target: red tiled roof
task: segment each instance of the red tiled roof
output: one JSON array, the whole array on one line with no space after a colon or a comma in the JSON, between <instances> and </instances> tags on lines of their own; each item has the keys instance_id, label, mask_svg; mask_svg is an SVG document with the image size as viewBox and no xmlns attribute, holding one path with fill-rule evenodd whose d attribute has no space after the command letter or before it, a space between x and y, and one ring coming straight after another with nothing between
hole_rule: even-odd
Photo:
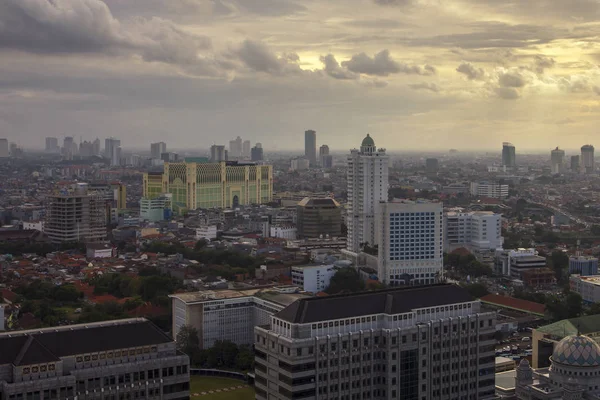
<instances>
[{"instance_id":1,"label":"red tiled roof","mask_svg":"<svg viewBox=\"0 0 600 400\"><path fill-rule=\"evenodd\" d=\"M515 298L507 296L503 296L494 294L488 294L480 299L482 302L502 307L537 315L544 316L546 309L546 305L542 304L520 299Z\"/></svg>"},{"instance_id":2,"label":"red tiled roof","mask_svg":"<svg viewBox=\"0 0 600 400\"><path fill-rule=\"evenodd\" d=\"M18 295L10 290L5 288L3 288L1 294L2 294L2 298L7 300L11 302L12 304L16 300Z\"/></svg>"}]
</instances>

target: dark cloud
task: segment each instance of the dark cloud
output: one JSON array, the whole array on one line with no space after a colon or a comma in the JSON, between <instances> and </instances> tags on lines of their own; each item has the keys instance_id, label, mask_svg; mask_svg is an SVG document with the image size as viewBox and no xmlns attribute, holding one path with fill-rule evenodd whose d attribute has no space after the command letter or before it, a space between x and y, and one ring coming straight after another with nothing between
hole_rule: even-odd
<instances>
[{"instance_id":1,"label":"dark cloud","mask_svg":"<svg viewBox=\"0 0 600 400\"><path fill-rule=\"evenodd\" d=\"M546 56L540 55L536 55L534 59L535 69L536 72L540 74L544 73L545 69L552 68L556 63L554 59Z\"/></svg>"},{"instance_id":2,"label":"dark cloud","mask_svg":"<svg viewBox=\"0 0 600 400\"><path fill-rule=\"evenodd\" d=\"M361 76L346 69L341 67L333 54L327 54L329 55L319 57L321 62L322 62L324 66L323 71L328 75L336 79L346 80L357 79Z\"/></svg>"},{"instance_id":3,"label":"dark cloud","mask_svg":"<svg viewBox=\"0 0 600 400\"><path fill-rule=\"evenodd\" d=\"M598 95L600 95L600 86L594 86L593 89L594 92Z\"/></svg>"},{"instance_id":4,"label":"dark cloud","mask_svg":"<svg viewBox=\"0 0 600 400\"><path fill-rule=\"evenodd\" d=\"M372 57L363 52L355 55L348 61L342 62L342 66L353 72L377 76L387 76L391 74L399 73L423 75L431 75L435 74L435 68L429 65L422 67L418 65L412 65L398 62L392 59L387 49L379 52Z\"/></svg>"},{"instance_id":5,"label":"dark cloud","mask_svg":"<svg viewBox=\"0 0 600 400\"><path fill-rule=\"evenodd\" d=\"M502 98L503 99L512 100L517 99L521 96L520 95L519 91L513 87L499 87L494 89L494 90L498 97Z\"/></svg>"},{"instance_id":6,"label":"dark cloud","mask_svg":"<svg viewBox=\"0 0 600 400\"><path fill-rule=\"evenodd\" d=\"M498 82L501 87L510 88L520 88L525 86L527 82L525 78L520 74L516 72L507 72L499 75Z\"/></svg>"},{"instance_id":7,"label":"dark cloud","mask_svg":"<svg viewBox=\"0 0 600 400\"><path fill-rule=\"evenodd\" d=\"M465 75L469 80L482 80L485 78L486 74L484 69L476 67L472 64L467 62L462 62L455 70L460 73Z\"/></svg>"},{"instance_id":8,"label":"dark cloud","mask_svg":"<svg viewBox=\"0 0 600 400\"><path fill-rule=\"evenodd\" d=\"M294 62L290 62L290 57L295 60L299 60L297 54L292 55L288 52L285 57L279 57L274 53L264 44L260 42L251 40L245 40L234 52L247 67L254 71L267 73L273 75L285 75L291 73L299 73L303 70Z\"/></svg>"},{"instance_id":9,"label":"dark cloud","mask_svg":"<svg viewBox=\"0 0 600 400\"><path fill-rule=\"evenodd\" d=\"M439 86L434 83L421 82L423 83L414 84L410 84L408 85L411 89L416 90L426 90L438 93L440 90Z\"/></svg>"}]
</instances>

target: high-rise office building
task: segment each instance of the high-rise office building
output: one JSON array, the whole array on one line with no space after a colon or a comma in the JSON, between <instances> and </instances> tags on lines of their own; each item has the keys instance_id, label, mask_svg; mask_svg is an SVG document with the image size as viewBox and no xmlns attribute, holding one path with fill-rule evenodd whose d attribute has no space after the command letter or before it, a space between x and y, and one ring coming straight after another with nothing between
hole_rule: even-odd
<instances>
[{"instance_id":1,"label":"high-rise office building","mask_svg":"<svg viewBox=\"0 0 600 400\"><path fill-rule=\"evenodd\" d=\"M93 155L96 156L100 156L101 154L101 143L99 138L96 138L93 142Z\"/></svg>"},{"instance_id":2,"label":"high-rise office building","mask_svg":"<svg viewBox=\"0 0 600 400\"><path fill-rule=\"evenodd\" d=\"M120 166L121 164L122 152L122 148L119 146L114 146L113 148L112 146L112 151L110 161L110 165L113 166Z\"/></svg>"},{"instance_id":3,"label":"high-rise office building","mask_svg":"<svg viewBox=\"0 0 600 400\"><path fill-rule=\"evenodd\" d=\"M56 192L47 196L45 232L53 243L67 242L91 242L105 240L107 236L107 204L104 196L100 192L90 190L87 184L80 183L60 188Z\"/></svg>"},{"instance_id":4,"label":"high-rise office building","mask_svg":"<svg viewBox=\"0 0 600 400\"><path fill-rule=\"evenodd\" d=\"M113 137L111 137L105 139L105 145L104 154L106 159L112 160L114 152L113 148L117 147L121 147L121 142L120 140Z\"/></svg>"},{"instance_id":5,"label":"high-rise office building","mask_svg":"<svg viewBox=\"0 0 600 400\"><path fill-rule=\"evenodd\" d=\"M330 154L328 145L325 144L319 147L318 165L322 167L324 167L323 157L327 156Z\"/></svg>"},{"instance_id":6,"label":"high-rise office building","mask_svg":"<svg viewBox=\"0 0 600 400\"><path fill-rule=\"evenodd\" d=\"M502 156L502 164L503 166L511 168L516 166L516 152L515 147L513 144L506 142L503 143Z\"/></svg>"},{"instance_id":7,"label":"high-rise office building","mask_svg":"<svg viewBox=\"0 0 600 400\"><path fill-rule=\"evenodd\" d=\"M215 162L228 161L228 151L226 150L224 145L212 145L210 149L210 160L211 162Z\"/></svg>"},{"instance_id":8,"label":"high-rise office building","mask_svg":"<svg viewBox=\"0 0 600 400\"><path fill-rule=\"evenodd\" d=\"M55 154L60 152L60 149L58 143L58 139L55 137L46 137L45 142L45 149L46 153L50 153Z\"/></svg>"},{"instance_id":9,"label":"high-rise office building","mask_svg":"<svg viewBox=\"0 0 600 400\"><path fill-rule=\"evenodd\" d=\"M260 143L257 143L256 146L252 147L251 152L251 161L262 161L264 158L263 151L262 147Z\"/></svg>"},{"instance_id":10,"label":"high-rise office building","mask_svg":"<svg viewBox=\"0 0 600 400\"><path fill-rule=\"evenodd\" d=\"M272 201L273 189L273 174L271 165L257 165L249 163L230 162L211 163L205 158L186 158L184 162L172 163L164 163L164 173L145 173L143 179L143 197L152 199L164 193L173 193L173 207L177 210L194 210L200 208L232 208L240 205L263 204Z\"/></svg>"},{"instance_id":11,"label":"high-rise office building","mask_svg":"<svg viewBox=\"0 0 600 400\"><path fill-rule=\"evenodd\" d=\"M72 160L75 155L77 155L77 146L75 142L73 137L68 136L63 139L62 155L65 160Z\"/></svg>"},{"instance_id":12,"label":"high-rise office building","mask_svg":"<svg viewBox=\"0 0 600 400\"><path fill-rule=\"evenodd\" d=\"M162 154L167 152L167 146L165 142L158 142L156 143L151 143L151 155L152 159L160 159Z\"/></svg>"},{"instance_id":13,"label":"high-rise office building","mask_svg":"<svg viewBox=\"0 0 600 400\"><path fill-rule=\"evenodd\" d=\"M443 272L443 208L441 203L402 201L397 202L382 202L377 205L376 212L376 243L378 247L378 277L380 281L391 286L429 284L439 281Z\"/></svg>"},{"instance_id":14,"label":"high-rise office building","mask_svg":"<svg viewBox=\"0 0 600 400\"><path fill-rule=\"evenodd\" d=\"M578 155L572 155L570 161L570 168L572 172L579 172L580 170L580 156Z\"/></svg>"},{"instance_id":15,"label":"high-rise office building","mask_svg":"<svg viewBox=\"0 0 600 400\"><path fill-rule=\"evenodd\" d=\"M317 161L316 138L316 132L313 130L306 130L305 133L305 158L309 160L310 165L313 166L317 165Z\"/></svg>"},{"instance_id":16,"label":"high-rise office building","mask_svg":"<svg viewBox=\"0 0 600 400\"><path fill-rule=\"evenodd\" d=\"M337 237L341 236L341 231L342 219L341 208L338 202L331 198L315 198L307 197L298 203L297 208L297 233L300 238L312 238Z\"/></svg>"},{"instance_id":17,"label":"high-rise office building","mask_svg":"<svg viewBox=\"0 0 600 400\"><path fill-rule=\"evenodd\" d=\"M189 357L177 351L176 346L172 339L147 320L140 318L62 326L40 329L8 332L0 334L0 368L4 381L0 389L0 398L9 399L189 399Z\"/></svg>"},{"instance_id":18,"label":"high-rise office building","mask_svg":"<svg viewBox=\"0 0 600 400\"><path fill-rule=\"evenodd\" d=\"M505 199L509 194L509 185L498 182L480 181L482 182L470 182L470 192L472 196Z\"/></svg>"},{"instance_id":19,"label":"high-rise office building","mask_svg":"<svg viewBox=\"0 0 600 400\"><path fill-rule=\"evenodd\" d=\"M486 309L463 288L455 285L441 284L427 286L398 288L376 291L301 299L271 317L271 326L256 326L255 331L255 378L256 400L278 399L387 399L420 400L465 399L482 400L495 398L495 337L496 311Z\"/></svg>"},{"instance_id":20,"label":"high-rise office building","mask_svg":"<svg viewBox=\"0 0 600 400\"><path fill-rule=\"evenodd\" d=\"M429 174L434 174L438 172L439 168L439 163L437 158L427 158L425 163L426 165L426 172Z\"/></svg>"},{"instance_id":21,"label":"high-rise office building","mask_svg":"<svg viewBox=\"0 0 600 400\"><path fill-rule=\"evenodd\" d=\"M368 243L372 246L376 243L375 220L375 213L377 204L388 199L389 159L384 148L377 149L373 140L369 134L363 139L360 149L354 149L348 157L347 182L348 201L347 206L347 248L354 252L359 252L362 245Z\"/></svg>"},{"instance_id":22,"label":"high-rise office building","mask_svg":"<svg viewBox=\"0 0 600 400\"><path fill-rule=\"evenodd\" d=\"M237 136L237 138L229 142L229 157L233 159L238 159L242 157L243 148L243 144L242 140L240 136Z\"/></svg>"},{"instance_id":23,"label":"high-rise office building","mask_svg":"<svg viewBox=\"0 0 600 400\"><path fill-rule=\"evenodd\" d=\"M251 154L251 142L248 140L244 140L242 146L242 157L246 159L250 158Z\"/></svg>"},{"instance_id":24,"label":"high-rise office building","mask_svg":"<svg viewBox=\"0 0 600 400\"><path fill-rule=\"evenodd\" d=\"M4 138L0 138L0 158L8 158L10 154L9 149L9 144L8 140Z\"/></svg>"},{"instance_id":25,"label":"high-rise office building","mask_svg":"<svg viewBox=\"0 0 600 400\"><path fill-rule=\"evenodd\" d=\"M333 157L331 154L328 154L321 156L321 164L322 168L329 169L333 167Z\"/></svg>"},{"instance_id":26,"label":"high-rise office building","mask_svg":"<svg viewBox=\"0 0 600 400\"><path fill-rule=\"evenodd\" d=\"M80 143L79 148L79 155L86 158L90 157L94 155L94 145L92 142L84 141Z\"/></svg>"},{"instance_id":27,"label":"high-rise office building","mask_svg":"<svg viewBox=\"0 0 600 400\"><path fill-rule=\"evenodd\" d=\"M594 173L594 146L590 145L585 145L581 147L581 162L583 170L587 173Z\"/></svg>"},{"instance_id":28,"label":"high-rise office building","mask_svg":"<svg viewBox=\"0 0 600 400\"><path fill-rule=\"evenodd\" d=\"M444 214L444 247L445 251L450 252L461 247L465 247L477 253L494 251L503 246L503 238L501 234L501 221L502 215L494 213L490 211L473 211L465 212L461 210L459 211L449 211Z\"/></svg>"},{"instance_id":29,"label":"high-rise office building","mask_svg":"<svg viewBox=\"0 0 600 400\"><path fill-rule=\"evenodd\" d=\"M562 172L564 163L565 151L560 149L557 146L555 149L551 151L551 168L552 174L558 174Z\"/></svg>"}]
</instances>

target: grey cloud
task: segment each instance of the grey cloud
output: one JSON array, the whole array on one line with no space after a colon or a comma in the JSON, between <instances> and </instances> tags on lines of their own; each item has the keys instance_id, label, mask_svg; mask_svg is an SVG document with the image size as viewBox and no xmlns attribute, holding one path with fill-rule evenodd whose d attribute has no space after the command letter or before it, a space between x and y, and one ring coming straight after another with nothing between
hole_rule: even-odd
<instances>
[{"instance_id":1,"label":"grey cloud","mask_svg":"<svg viewBox=\"0 0 600 400\"><path fill-rule=\"evenodd\" d=\"M519 91L513 87L500 87L493 89L499 98L510 100L518 99L520 96Z\"/></svg>"},{"instance_id":2,"label":"grey cloud","mask_svg":"<svg viewBox=\"0 0 600 400\"><path fill-rule=\"evenodd\" d=\"M467 62L462 62L455 70L460 73L465 75L469 80L481 80L485 78L486 74L484 69L476 67L472 64Z\"/></svg>"},{"instance_id":3,"label":"grey cloud","mask_svg":"<svg viewBox=\"0 0 600 400\"><path fill-rule=\"evenodd\" d=\"M600 3L596 0L537 0L533 1L513 0L505 0L501 1L495 0L471 0L478 5L487 4L492 11L504 14L515 15L531 15L543 17L552 17L566 20L570 22L574 20L589 21L597 21L600 17Z\"/></svg>"},{"instance_id":4,"label":"grey cloud","mask_svg":"<svg viewBox=\"0 0 600 400\"><path fill-rule=\"evenodd\" d=\"M373 0L375 4L381 5L384 6L403 6L412 5L414 2L414 0Z\"/></svg>"},{"instance_id":5,"label":"grey cloud","mask_svg":"<svg viewBox=\"0 0 600 400\"><path fill-rule=\"evenodd\" d=\"M516 72L508 72L500 74L498 81L501 87L510 88L517 88L524 87L527 82L523 76Z\"/></svg>"},{"instance_id":6,"label":"grey cloud","mask_svg":"<svg viewBox=\"0 0 600 400\"><path fill-rule=\"evenodd\" d=\"M390 57L389 50L385 49L371 57L364 53L354 55L349 61L342 62L342 66L353 72L369 75L382 76L387 76L391 74L398 73L425 75L431 75L435 74L435 68L428 65L424 67L397 62Z\"/></svg>"},{"instance_id":7,"label":"grey cloud","mask_svg":"<svg viewBox=\"0 0 600 400\"><path fill-rule=\"evenodd\" d=\"M408 85L411 89L416 90L426 90L431 91L436 93L440 91L440 87L434 83L421 82L423 83L414 84L410 84Z\"/></svg>"},{"instance_id":8,"label":"grey cloud","mask_svg":"<svg viewBox=\"0 0 600 400\"><path fill-rule=\"evenodd\" d=\"M545 69L552 68L556 63L554 59L546 56L540 55L536 55L534 59L535 67L536 72L541 74L544 73Z\"/></svg>"},{"instance_id":9,"label":"grey cloud","mask_svg":"<svg viewBox=\"0 0 600 400\"><path fill-rule=\"evenodd\" d=\"M346 80L357 79L361 76L341 67L333 54L327 54L329 55L319 57L321 62L322 62L324 66L323 71L328 75L336 79Z\"/></svg>"},{"instance_id":10,"label":"grey cloud","mask_svg":"<svg viewBox=\"0 0 600 400\"><path fill-rule=\"evenodd\" d=\"M594 92L598 95L600 95L600 86L594 86L593 89Z\"/></svg>"},{"instance_id":11,"label":"grey cloud","mask_svg":"<svg viewBox=\"0 0 600 400\"><path fill-rule=\"evenodd\" d=\"M290 53L284 58L279 57L268 48L267 46L260 42L251 40L246 40L234 52L247 67L255 71L267 73L273 75L284 75L290 73L299 73L302 71L297 64L289 61ZM299 59L296 54L294 58Z\"/></svg>"},{"instance_id":12,"label":"grey cloud","mask_svg":"<svg viewBox=\"0 0 600 400\"><path fill-rule=\"evenodd\" d=\"M377 79L367 79L360 82L364 86L374 88L383 88L388 86L388 82Z\"/></svg>"},{"instance_id":13,"label":"grey cloud","mask_svg":"<svg viewBox=\"0 0 600 400\"><path fill-rule=\"evenodd\" d=\"M573 75L575 76L565 77L561 78L558 82L559 87L563 90L568 92L575 93L583 93L595 90L590 83L588 77L580 75Z\"/></svg>"}]
</instances>

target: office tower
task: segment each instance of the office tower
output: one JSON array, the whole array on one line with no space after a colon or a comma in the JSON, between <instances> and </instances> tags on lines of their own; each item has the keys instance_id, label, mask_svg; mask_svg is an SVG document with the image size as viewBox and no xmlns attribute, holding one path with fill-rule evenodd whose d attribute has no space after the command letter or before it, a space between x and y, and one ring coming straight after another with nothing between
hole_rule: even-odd
<instances>
[{"instance_id":1,"label":"office tower","mask_svg":"<svg viewBox=\"0 0 600 400\"><path fill-rule=\"evenodd\" d=\"M313 166L317 165L316 141L316 132L313 130L306 130L305 133L305 158L309 160L310 165Z\"/></svg>"},{"instance_id":2,"label":"office tower","mask_svg":"<svg viewBox=\"0 0 600 400\"><path fill-rule=\"evenodd\" d=\"M273 189L273 174L271 165L258 165L246 163L231 162L211 163L205 158L186 158L184 162L172 163L164 163L164 173L145 173L143 179L143 197L154 198L164 193L173 193L173 208L179 210L194 210L200 208L232 208L240 205L263 204L272 201Z\"/></svg>"},{"instance_id":3,"label":"office tower","mask_svg":"<svg viewBox=\"0 0 600 400\"><path fill-rule=\"evenodd\" d=\"M76 147L73 137L68 136L63 139L62 155L64 160L72 160L74 156L75 156L77 152L73 151L74 146Z\"/></svg>"},{"instance_id":4,"label":"office tower","mask_svg":"<svg viewBox=\"0 0 600 400\"><path fill-rule=\"evenodd\" d=\"M557 146L555 149L551 151L551 168L552 174L558 174L562 172L564 162L565 152L566 151L559 149Z\"/></svg>"},{"instance_id":5,"label":"office tower","mask_svg":"<svg viewBox=\"0 0 600 400\"><path fill-rule=\"evenodd\" d=\"M174 163L179 161L179 154L177 153L171 152L161 153L160 159L166 162Z\"/></svg>"},{"instance_id":6,"label":"office tower","mask_svg":"<svg viewBox=\"0 0 600 400\"><path fill-rule=\"evenodd\" d=\"M156 222L170 219L172 207L172 195L168 193L152 199L144 198L140 199L140 218L147 221Z\"/></svg>"},{"instance_id":7,"label":"office tower","mask_svg":"<svg viewBox=\"0 0 600 400\"><path fill-rule=\"evenodd\" d=\"M16 143L12 142L11 142L9 147L9 151L10 155L14 157L19 151L18 145Z\"/></svg>"},{"instance_id":8,"label":"office tower","mask_svg":"<svg viewBox=\"0 0 600 400\"><path fill-rule=\"evenodd\" d=\"M248 140L244 141L243 140L242 151L242 157L246 159L250 158L251 154L251 142Z\"/></svg>"},{"instance_id":9,"label":"office tower","mask_svg":"<svg viewBox=\"0 0 600 400\"><path fill-rule=\"evenodd\" d=\"M10 154L9 153L9 144L8 140L4 138L0 138L0 158L8 158Z\"/></svg>"},{"instance_id":10,"label":"office tower","mask_svg":"<svg viewBox=\"0 0 600 400\"><path fill-rule=\"evenodd\" d=\"M422 287L408 287L350 294L301 299L274 315L269 326L256 326L255 331L255 377L256 399L265 400L272 398L283 399L410 399L414 400L471 399L483 400L495 398L495 336L496 311L486 309L464 289L456 285L440 284Z\"/></svg>"},{"instance_id":11,"label":"office tower","mask_svg":"<svg viewBox=\"0 0 600 400\"><path fill-rule=\"evenodd\" d=\"M569 274L577 274L583 276L587 276L598 275L598 268L599 262L598 258L593 257L589 257L578 255L569 258Z\"/></svg>"},{"instance_id":12,"label":"office tower","mask_svg":"<svg viewBox=\"0 0 600 400\"><path fill-rule=\"evenodd\" d=\"M94 182L88 184L88 190L91 192L96 192L102 196L106 202L111 207L119 210L123 210L127 208L127 188L123 183L119 182Z\"/></svg>"},{"instance_id":13,"label":"office tower","mask_svg":"<svg viewBox=\"0 0 600 400\"><path fill-rule=\"evenodd\" d=\"M210 149L210 161L212 162L216 162L227 161L228 152L226 150L224 145L212 145Z\"/></svg>"},{"instance_id":14,"label":"office tower","mask_svg":"<svg viewBox=\"0 0 600 400\"><path fill-rule=\"evenodd\" d=\"M337 237L341 236L341 231L342 219L341 208L338 202L331 198L313 198L307 197L298 203L297 208L297 234L301 238Z\"/></svg>"},{"instance_id":15,"label":"office tower","mask_svg":"<svg viewBox=\"0 0 600 400\"><path fill-rule=\"evenodd\" d=\"M426 172L429 174L434 174L438 172L439 168L439 163L437 158L427 158L425 163L426 165Z\"/></svg>"},{"instance_id":16,"label":"office tower","mask_svg":"<svg viewBox=\"0 0 600 400\"><path fill-rule=\"evenodd\" d=\"M160 159L162 154L167 152L167 147L165 142L158 142L156 143L151 143L151 158L154 159Z\"/></svg>"},{"instance_id":17,"label":"office tower","mask_svg":"<svg viewBox=\"0 0 600 400\"><path fill-rule=\"evenodd\" d=\"M515 146L510 143L506 142L503 143L502 156L502 164L503 166L511 168L516 166L516 153Z\"/></svg>"},{"instance_id":18,"label":"office tower","mask_svg":"<svg viewBox=\"0 0 600 400\"><path fill-rule=\"evenodd\" d=\"M458 248L464 247L478 253L483 252L490 252L502 247L503 243L503 238L501 235L501 223L502 215L487 211L474 211L466 212L462 211L449 211L444 214L444 248L448 253Z\"/></svg>"},{"instance_id":19,"label":"office tower","mask_svg":"<svg viewBox=\"0 0 600 400\"><path fill-rule=\"evenodd\" d=\"M112 137L105 139L105 158L111 160L111 165L112 163L113 156L115 153L114 148L122 146L120 140Z\"/></svg>"},{"instance_id":20,"label":"office tower","mask_svg":"<svg viewBox=\"0 0 600 400\"><path fill-rule=\"evenodd\" d=\"M94 145L92 142L84 141L80 143L79 148L79 155L86 158L91 157L94 155Z\"/></svg>"},{"instance_id":21,"label":"office tower","mask_svg":"<svg viewBox=\"0 0 600 400\"><path fill-rule=\"evenodd\" d=\"M303 157L299 157L291 160L291 170L294 171L306 170L309 169L310 164L309 160Z\"/></svg>"},{"instance_id":22,"label":"office tower","mask_svg":"<svg viewBox=\"0 0 600 400\"><path fill-rule=\"evenodd\" d=\"M402 201L396 202L380 202L376 208L376 243L378 247L378 277L381 282L392 286L407 285L432 284L439 280L443 272L443 209L441 203Z\"/></svg>"},{"instance_id":23,"label":"office tower","mask_svg":"<svg viewBox=\"0 0 600 400\"><path fill-rule=\"evenodd\" d=\"M105 240L107 236L107 210L106 201L101 193L89 190L88 184L79 183L69 186L60 188L47 197L45 229L43 229L53 243L67 242L89 242Z\"/></svg>"},{"instance_id":24,"label":"office tower","mask_svg":"<svg viewBox=\"0 0 600 400\"><path fill-rule=\"evenodd\" d=\"M323 155L321 158L321 166L325 169L329 169L333 167L333 159L332 155L328 154L327 155Z\"/></svg>"},{"instance_id":25,"label":"office tower","mask_svg":"<svg viewBox=\"0 0 600 400\"><path fill-rule=\"evenodd\" d=\"M96 156L100 156L101 154L101 143L99 138L96 138L93 142L93 155Z\"/></svg>"},{"instance_id":26,"label":"office tower","mask_svg":"<svg viewBox=\"0 0 600 400\"><path fill-rule=\"evenodd\" d=\"M347 171L347 189L348 193L347 214L347 248L354 252L359 252L363 244L368 243L372 246L376 243L375 224L375 213L376 207L379 202L388 200L389 158L386 154L385 149L377 149L372 138L368 133L362 142L359 150L353 149L347 159L348 166Z\"/></svg>"},{"instance_id":27,"label":"office tower","mask_svg":"<svg viewBox=\"0 0 600 400\"><path fill-rule=\"evenodd\" d=\"M504 199L504 198L508 197L509 191L509 186L506 184L502 184L498 182L493 182L484 181L480 182L470 182L470 194L473 196Z\"/></svg>"},{"instance_id":28,"label":"office tower","mask_svg":"<svg viewBox=\"0 0 600 400\"><path fill-rule=\"evenodd\" d=\"M570 161L570 168L572 172L579 172L580 170L580 156L578 155L572 155Z\"/></svg>"},{"instance_id":29,"label":"office tower","mask_svg":"<svg viewBox=\"0 0 600 400\"><path fill-rule=\"evenodd\" d=\"M235 140L231 140L229 143L229 157L236 159L238 159L242 157L243 145L242 140L238 135Z\"/></svg>"},{"instance_id":30,"label":"office tower","mask_svg":"<svg viewBox=\"0 0 600 400\"><path fill-rule=\"evenodd\" d=\"M122 148L119 146L113 146L110 161L110 165L113 166L121 166Z\"/></svg>"},{"instance_id":31,"label":"office tower","mask_svg":"<svg viewBox=\"0 0 600 400\"><path fill-rule=\"evenodd\" d=\"M58 143L58 139L55 137L46 137L45 142L45 149L46 153L50 153L55 154L53 153L58 153L60 150Z\"/></svg>"},{"instance_id":32,"label":"office tower","mask_svg":"<svg viewBox=\"0 0 600 400\"><path fill-rule=\"evenodd\" d=\"M3 356L0 361L0 369L4 371L3 384L0 388L0 397L4 399L156 399L160 398L179 399L189 398L189 357L177 351L174 341L148 320L139 318L74 325L58 326L41 329L8 332L0 334L0 346Z\"/></svg>"},{"instance_id":33,"label":"office tower","mask_svg":"<svg viewBox=\"0 0 600 400\"><path fill-rule=\"evenodd\" d=\"M594 173L594 146L590 145L585 145L581 147L581 162L583 170L587 173Z\"/></svg>"},{"instance_id":34,"label":"office tower","mask_svg":"<svg viewBox=\"0 0 600 400\"><path fill-rule=\"evenodd\" d=\"M318 164L319 166L323 167L323 157L329 155L329 146L325 144L319 147Z\"/></svg>"},{"instance_id":35,"label":"office tower","mask_svg":"<svg viewBox=\"0 0 600 400\"><path fill-rule=\"evenodd\" d=\"M257 143L257 145L251 148L251 161L261 161L264 159L263 156L263 151L262 147L259 147L259 143Z\"/></svg>"}]
</instances>

